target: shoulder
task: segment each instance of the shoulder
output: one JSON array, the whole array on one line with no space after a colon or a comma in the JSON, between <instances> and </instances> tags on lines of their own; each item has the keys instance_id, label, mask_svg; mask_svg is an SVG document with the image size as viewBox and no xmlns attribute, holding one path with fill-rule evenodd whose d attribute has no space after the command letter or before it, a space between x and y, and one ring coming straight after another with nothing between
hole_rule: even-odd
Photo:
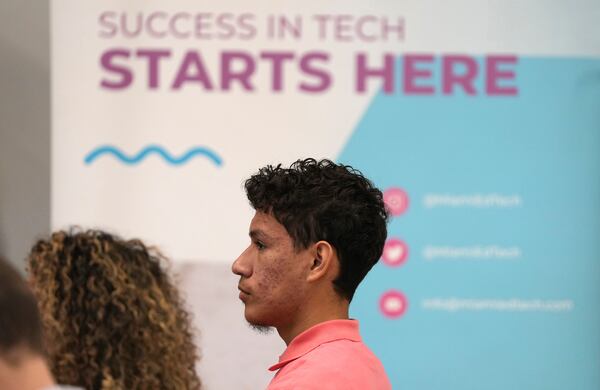
<instances>
[{"instance_id":1,"label":"shoulder","mask_svg":"<svg viewBox=\"0 0 600 390\"><path fill-rule=\"evenodd\" d=\"M384 369L381 363L373 353L361 342L346 340L338 340L322 344L308 353L282 367L276 375L270 385L268 390L291 389L319 389L323 390L344 388L349 390L353 389L362 390L373 389L382 390L391 388Z\"/></svg>"}]
</instances>

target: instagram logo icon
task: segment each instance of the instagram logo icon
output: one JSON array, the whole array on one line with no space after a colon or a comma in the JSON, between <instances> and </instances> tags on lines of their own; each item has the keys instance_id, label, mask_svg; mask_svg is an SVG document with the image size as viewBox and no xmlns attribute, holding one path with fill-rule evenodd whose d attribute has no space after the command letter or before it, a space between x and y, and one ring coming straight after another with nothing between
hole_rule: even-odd
<instances>
[{"instance_id":1,"label":"instagram logo icon","mask_svg":"<svg viewBox=\"0 0 600 390\"><path fill-rule=\"evenodd\" d=\"M405 263L408 257L408 248L406 244L402 241L395 238L391 238L386 241L383 250L382 259L386 265L395 267L401 265Z\"/></svg>"},{"instance_id":2,"label":"instagram logo icon","mask_svg":"<svg viewBox=\"0 0 600 390\"><path fill-rule=\"evenodd\" d=\"M407 195L405 191L399 188L393 187L384 191L383 196L384 202L386 206L390 212L392 216L398 216L404 213L408 207L409 200Z\"/></svg>"},{"instance_id":3,"label":"instagram logo icon","mask_svg":"<svg viewBox=\"0 0 600 390\"><path fill-rule=\"evenodd\" d=\"M405 296L400 292L396 290L389 290L382 295L380 299L379 304L380 310L384 316L391 319L395 319L401 317L406 311L408 306L408 302Z\"/></svg>"}]
</instances>

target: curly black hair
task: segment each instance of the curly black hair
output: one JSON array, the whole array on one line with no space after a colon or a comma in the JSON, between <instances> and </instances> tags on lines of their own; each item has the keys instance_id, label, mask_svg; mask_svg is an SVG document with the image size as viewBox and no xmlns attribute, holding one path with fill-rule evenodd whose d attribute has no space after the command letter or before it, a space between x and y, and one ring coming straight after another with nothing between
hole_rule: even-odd
<instances>
[{"instance_id":1,"label":"curly black hair","mask_svg":"<svg viewBox=\"0 0 600 390\"><path fill-rule=\"evenodd\" d=\"M276 220L284 226L291 237L297 250L304 249L311 244L321 240L329 242L337 252L340 264L340 273L334 281L334 287L339 294L351 301L358 285L381 256L387 233L386 225L389 215L384 205L382 192L359 171L347 165L338 164L326 159L318 161L312 158L295 161L289 168L283 168L280 164L276 166L268 165L245 181L245 187L248 199L255 210L273 215Z\"/></svg>"}]
</instances>

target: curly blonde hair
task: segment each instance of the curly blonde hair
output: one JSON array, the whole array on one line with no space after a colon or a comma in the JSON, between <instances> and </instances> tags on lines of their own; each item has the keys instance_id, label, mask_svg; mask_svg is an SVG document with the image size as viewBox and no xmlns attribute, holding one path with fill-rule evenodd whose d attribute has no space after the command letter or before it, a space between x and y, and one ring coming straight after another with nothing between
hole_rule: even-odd
<instances>
[{"instance_id":1,"label":"curly blonde hair","mask_svg":"<svg viewBox=\"0 0 600 390\"><path fill-rule=\"evenodd\" d=\"M57 382L92 389L200 389L200 381L195 370L198 354L194 344L190 316L186 311L182 300L163 265L167 261L157 249L147 247L139 240L126 241L105 232L92 230L83 232L73 230L53 233L49 239L37 241L28 257L28 265L42 317L51 368Z\"/></svg>"}]
</instances>

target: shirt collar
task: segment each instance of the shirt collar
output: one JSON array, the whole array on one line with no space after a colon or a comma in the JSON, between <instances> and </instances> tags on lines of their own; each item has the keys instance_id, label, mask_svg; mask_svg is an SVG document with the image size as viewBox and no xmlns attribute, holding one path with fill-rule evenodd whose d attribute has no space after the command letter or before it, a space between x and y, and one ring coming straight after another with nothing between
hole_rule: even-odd
<instances>
[{"instance_id":1,"label":"shirt collar","mask_svg":"<svg viewBox=\"0 0 600 390\"><path fill-rule=\"evenodd\" d=\"M359 332L359 323L355 320L332 320L320 323L306 330L295 337L281 356L278 363L269 368L270 371L274 371L297 359L323 344L329 342L344 339L360 342L361 338Z\"/></svg>"}]
</instances>

